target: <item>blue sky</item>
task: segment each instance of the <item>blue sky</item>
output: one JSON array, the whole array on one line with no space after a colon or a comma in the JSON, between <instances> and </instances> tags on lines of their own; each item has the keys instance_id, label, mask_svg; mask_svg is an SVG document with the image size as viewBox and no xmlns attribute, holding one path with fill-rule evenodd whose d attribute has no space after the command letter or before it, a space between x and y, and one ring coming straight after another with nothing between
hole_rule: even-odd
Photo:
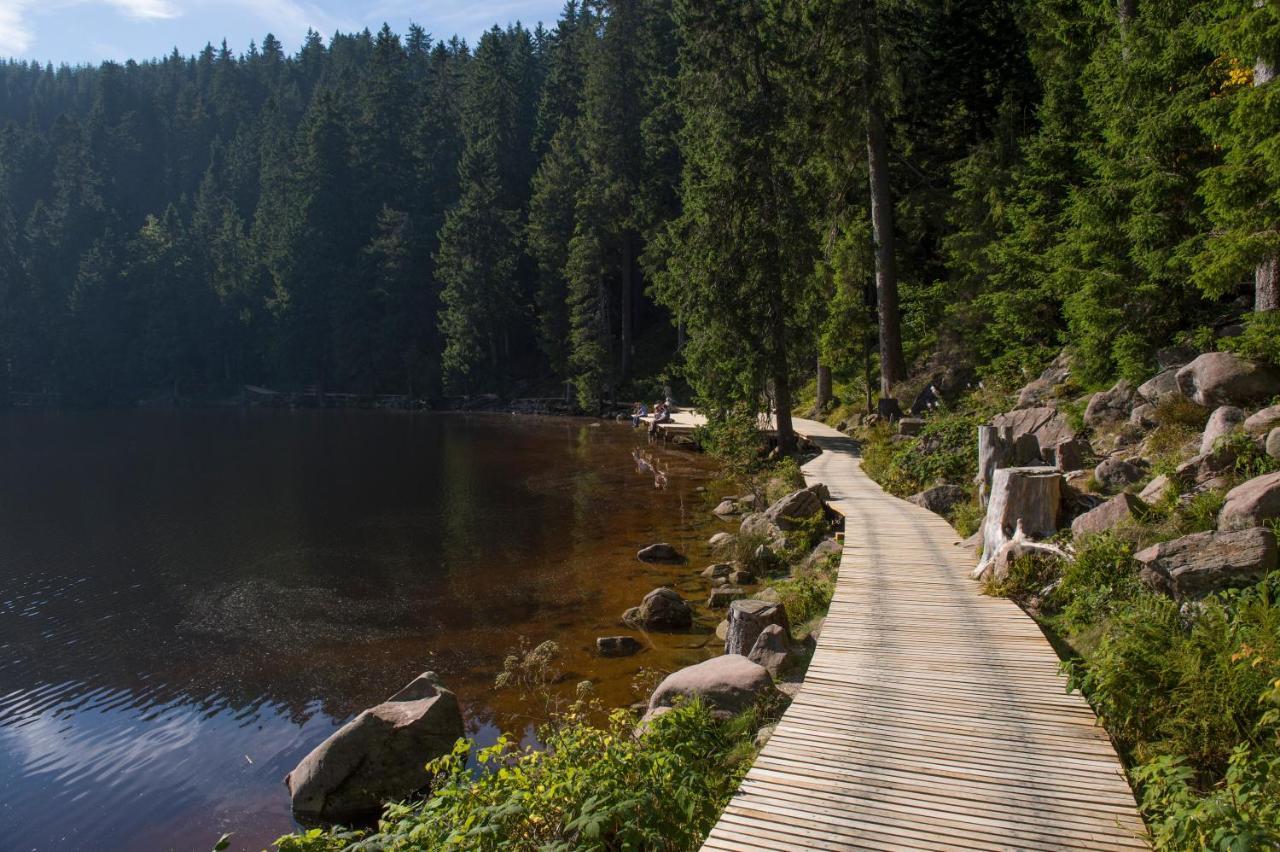
<instances>
[{"instance_id":1,"label":"blue sky","mask_svg":"<svg viewBox=\"0 0 1280 852\"><path fill-rule=\"evenodd\" d=\"M237 54L271 31L290 52L296 50L309 26L327 37L332 31L375 30L385 21L401 34L414 21L438 38L458 34L472 41L493 23L505 24L518 20L531 27L539 21L552 26L563 4L562 0L494 0L485 3L460 0L371 0L344 3L339 0L0 0L0 56L72 64L157 57L177 48L184 54L194 54L209 41L216 45L224 38Z\"/></svg>"}]
</instances>

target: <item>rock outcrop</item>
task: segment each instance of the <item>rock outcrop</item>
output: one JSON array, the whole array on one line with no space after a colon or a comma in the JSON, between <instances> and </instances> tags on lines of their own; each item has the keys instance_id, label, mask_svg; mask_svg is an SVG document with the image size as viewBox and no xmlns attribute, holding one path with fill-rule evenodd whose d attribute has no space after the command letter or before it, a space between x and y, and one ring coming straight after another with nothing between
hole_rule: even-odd
<instances>
[{"instance_id":1,"label":"rock outcrop","mask_svg":"<svg viewBox=\"0 0 1280 852\"><path fill-rule=\"evenodd\" d=\"M1280 472L1274 472L1248 480L1229 491L1218 517L1218 529L1223 530L1235 530L1261 525L1280 516Z\"/></svg>"},{"instance_id":2,"label":"rock outcrop","mask_svg":"<svg viewBox=\"0 0 1280 852\"><path fill-rule=\"evenodd\" d=\"M1280 392L1280 371L1270 366L1247 360L1226 352L1212 352L1201 355L1180 369L1176 373L1178 386L1182 394L1198 404L1211 408L1226 405L1244 406L1266 400Z\"/></svg>"},{"instance_id":3,"label":"rock outcrop","mask_svg":"<svg viewBox=\"0 0 1280 852\"><path fill-rule=\"evenodd\" d=\"M646 594L640 605L627 610L623 617L623 621L631 626L644 629L665 630L677 630L689 628L694 620L692 610L675 590L661 586Z\"/></svg>"},{"instance_id":4,"label":"rock outcrop","mask_svg":"<svg viewBox=\"0 0 1280 852\"><path fill-rule=\"evenodd\" d=\"M311 751L285 779L296 815L330 822L361 820L377 814L385 801L404 799L427 787L431 777L424 768L427 763L449 752L466 731L456 696L442 686L434 673L427 671L386 702L364 711Z\"/></svg>"},{"instance_id":5,"label":"rock outcrop","mask_svg":"<svg viewBox=\"0 0 1280 852\"><path fill-rule=\"evenodd\" d=\"M777 625L789 634L789 625L784 607L779 603L773 603L757 599L737 600L729 606L728 619L729 624L725 641L725 653L745 655L750 652L761 632L770 625Z\"/></svg>"},{"instance_id":6,"label":"rock outcrop","mask_svg":"<svg viewBox=\"0 0 1280 852\"><path fill-rule=\"evenodd\" d=\"M1276 540L1270 529L1256 528L1225 532L1201 532L1151 546L1133 555L1140 567L1140 577L1148 586L1178 599L1194 599L1225 588L1251 585L1276 568L1277 560Z\"/></svg>"},{"instance_id":7,"label":"rock outcrop","mask_svg":"<svg viewBox=\"0 0 1280 852\"><path fill-rule=\"evenodd\" d=\"M1246 420L1245 412L1236 406L1223 405L1215 409L1208 419L1201 438L1200 453L1205 454L1211 452L1218 440L1230 434Z\"/></svg>"}]
</instances>

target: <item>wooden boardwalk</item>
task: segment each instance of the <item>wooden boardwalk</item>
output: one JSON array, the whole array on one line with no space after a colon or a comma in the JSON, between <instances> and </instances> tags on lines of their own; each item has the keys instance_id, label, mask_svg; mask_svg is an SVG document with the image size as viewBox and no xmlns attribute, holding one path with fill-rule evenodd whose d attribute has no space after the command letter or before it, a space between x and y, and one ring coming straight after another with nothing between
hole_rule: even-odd
<instances>
[{"instance_id":1,"label":"wooden boardwalk","mask_svg":"<svg viewBox=\"0 0 1280 852\"><path fill-rule=\"evenodd\" d=\"M803 468L807 480L828 485L834 508L846 515L845 542L834 599L803 686L703 846L705 850L982 849L1147 849L1143 825L1114 749L1082 696L1066 693L1056 655L1033 620L1009 600L984 596L968 576L974 561L945 520L883 491L862 472L853 441L821 423L799 420L795 429L824 450Z\"/></svg>"}]
</instances>

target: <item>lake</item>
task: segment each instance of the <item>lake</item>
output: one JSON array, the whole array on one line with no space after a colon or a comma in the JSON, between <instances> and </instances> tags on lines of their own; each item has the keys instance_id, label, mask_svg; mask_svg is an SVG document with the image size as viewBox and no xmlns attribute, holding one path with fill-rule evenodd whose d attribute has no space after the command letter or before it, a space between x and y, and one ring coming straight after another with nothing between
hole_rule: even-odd
<instances>
[{"instance_id":1,"label":"lake","mask_svg":"<svg viewBox=\"0 0 1280 852\"><path fill-rule=\"evenodd\" d=\"M520 639L557 641L564 651L565 687L587 678L610 707L637 701L632 679L640 669L673 669L714 655L716 615L703 610L693 632L650 636L652 647L632 658L607 661L594 656L594 637L624 632L618 616L656 585L677 585L691 598L706 594L695 574L707 560L706 537L717 529L703 487L716 476L709 460L696 454L651 447L625 424L574 419L418 413L213 409L0 413L0 846L9 849L208 849L223 831L235 831L233 849L262 849L294 827L282 778L301 757L355 713L388 697L424 669L434 669L462 701L470 735L490 743L501 729L530 736L531 720L519 698L491 689L504 656ZM671 541L694 559L685 567L641 564L634 551L657 540ZM632 460L635 449L650 449L669 474L665 491Z\"/></svg>"}]
</instances>

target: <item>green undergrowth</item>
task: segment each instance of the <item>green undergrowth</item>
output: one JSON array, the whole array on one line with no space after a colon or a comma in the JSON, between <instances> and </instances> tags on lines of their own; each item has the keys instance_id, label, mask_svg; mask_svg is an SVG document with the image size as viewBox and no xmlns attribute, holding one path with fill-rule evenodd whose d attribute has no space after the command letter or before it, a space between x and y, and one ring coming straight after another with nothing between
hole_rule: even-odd
<instances>
[{"instance_id":1,"label":"green undergrowth","mask_svg":"<svg viewBox=\"0 0 1280 852\"><path fill-rule=\"evenodd\" d=\"M434 777L430 796L420 801L390 804L373 830L317 829L279 839L280 852L333 852L352 850L697 850L750 765L757 728L776 719L778 708L758 708L727 721L718 721L706 707L696 702L682 705L652 720L642 738L634 735L635 716L626 710L615 711L605 723L593 723L591 713L577 706L540 731L543 748L522 747L505 735L470 761L470 743L461 739L452 752L428 765Z\"/></svg>"}]
</instances>

